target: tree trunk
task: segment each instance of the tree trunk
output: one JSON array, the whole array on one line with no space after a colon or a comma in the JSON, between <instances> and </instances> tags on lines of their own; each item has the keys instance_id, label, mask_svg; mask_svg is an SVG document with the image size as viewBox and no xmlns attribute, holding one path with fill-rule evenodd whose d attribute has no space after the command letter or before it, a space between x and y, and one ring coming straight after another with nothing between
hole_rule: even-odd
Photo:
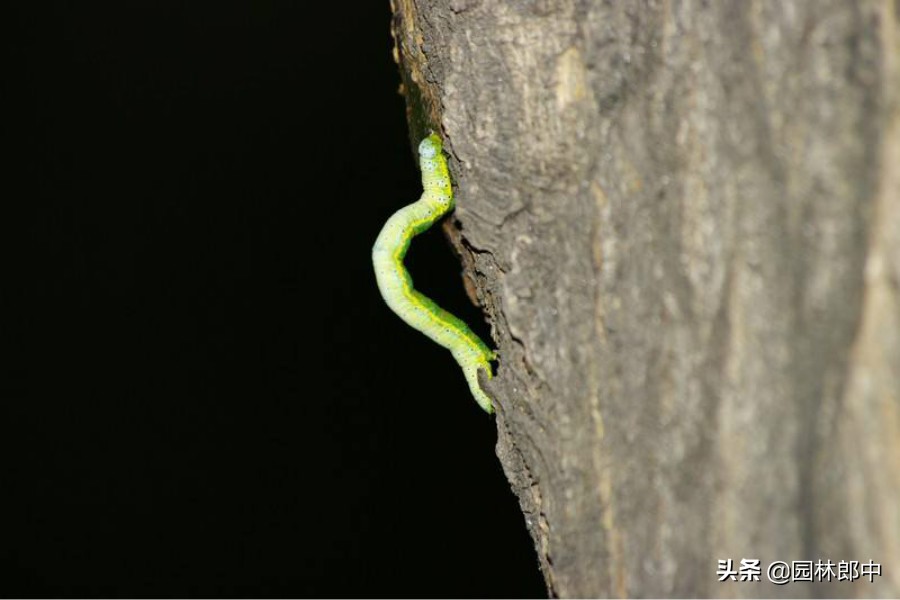
<instances>
[{"instance_id":1,"label":"tree trunk","mask_svg":"<svg viewBox=\"0 0 900 600\"><path fill-rule=\"evenodd\" d=\"M415 143L432 128L444 136L457 197L456 225L446 229L463 256L474 293L490 319L500 356L498 374L488 385L497 405L498 455L524 511L550 592L560 596L900 596L900 4L894 0L772 1L393 0L394 34ZM853 581L769 583L770 562L821 560L881 563L882 575ZM719 560L759 559L760 582L719 581Z\"/></svg>"}]
</instances>

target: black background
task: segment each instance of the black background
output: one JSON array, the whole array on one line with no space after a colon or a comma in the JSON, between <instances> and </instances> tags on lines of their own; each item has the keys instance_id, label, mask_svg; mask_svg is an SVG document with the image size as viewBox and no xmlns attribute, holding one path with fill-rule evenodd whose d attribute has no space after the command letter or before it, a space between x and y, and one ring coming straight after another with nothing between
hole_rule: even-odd
<instances>
[{"instance_id":1,"label":"black background","mask_svg":"<svg viewBox=\"0 0 900 600\"><path fill-rule=\"evenodd\" d=\"M13 159L4 165L0 313L4 351L0 426L4 439L0 541L0 596L542 596L545 592L522 516L494 455L495 425L474 403L451 356L390 314L376 291L368 252L385 218L421 193L390 47L388 0L342 3L312 10L306 2L153 2L22 4L6 15L3 143ZM438 230L415 243L408 261L418 287L489 336L482 315L464 296L458 261Z\"/></svg>"}]
</instances>

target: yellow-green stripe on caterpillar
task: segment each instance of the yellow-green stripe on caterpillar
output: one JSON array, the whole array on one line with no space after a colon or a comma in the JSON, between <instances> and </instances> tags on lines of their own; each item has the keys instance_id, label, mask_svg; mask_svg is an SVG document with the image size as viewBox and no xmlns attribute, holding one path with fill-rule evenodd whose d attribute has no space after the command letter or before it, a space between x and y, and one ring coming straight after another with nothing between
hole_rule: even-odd
<instances>
[{"instance_id":1,"label":"yellow-green stripe on caterpillar","mask_svg":"<svg viewBox=\"0 0 900 600\"><path fill-rule=\"evenodd\" d=\"M488 413L492 412L491 400L478 384L478 369L484 369L488 378L492 375L490 362L496 355L465 323L413 288L412 278L402 262L412 238L428 229L454 207L454 203L447 164L442 152L442 142L434 132L420 143L418 150L424 192L418 201L400 209L387 220L374 245L372 255L378 287L387 305L408 324L450 351L462 369L471 391L479 405Z\"/></svg>"}]
</instances>

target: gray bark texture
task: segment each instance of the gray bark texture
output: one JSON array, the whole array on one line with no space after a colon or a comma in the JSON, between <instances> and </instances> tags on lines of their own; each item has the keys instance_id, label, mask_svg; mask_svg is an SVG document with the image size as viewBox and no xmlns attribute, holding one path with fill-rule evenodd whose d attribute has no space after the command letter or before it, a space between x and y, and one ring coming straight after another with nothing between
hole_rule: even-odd
<instances>
[{"instance_id":1,"label":"gray bark texture","mask_svg":"<svg viewBox=\"0 0 900 600\"><path fill-rule=\"evenodd\" d=\"M463 257L472 295L486 311L500 355L498 374L488 385L497 406L498 455L522 507L550 593L559 596L900 596L900 3L896 0L732 0L393 0L393 31L414 144L433 128L445 138L458 206L448 233ZM771 584L765 574L769 562L819 559L881 563L883 575L849 582ZM719 559L760 559L761 582L717 581Z\"/></svg>"}]
</instances>

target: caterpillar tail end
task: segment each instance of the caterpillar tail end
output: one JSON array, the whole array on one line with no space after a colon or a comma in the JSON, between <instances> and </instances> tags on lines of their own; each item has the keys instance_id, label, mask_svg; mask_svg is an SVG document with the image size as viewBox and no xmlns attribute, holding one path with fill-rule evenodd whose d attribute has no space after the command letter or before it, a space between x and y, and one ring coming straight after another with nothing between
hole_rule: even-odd
<instances>
[{"instance_id":1,"label":"caterpillar tail end","mask_svg":"<svg viewBox=\"0 0 900 600\"><path fill-rule=\"evenodd\" d=\"M484 368L488 378L492 376L489 362L483 365L476 365L464 367L464 373L471 392L479 405L486 413L491 414L494 412L492 401L482 388L478 380L478 374L479 368Z\"/></svg>"}]
</instances>

